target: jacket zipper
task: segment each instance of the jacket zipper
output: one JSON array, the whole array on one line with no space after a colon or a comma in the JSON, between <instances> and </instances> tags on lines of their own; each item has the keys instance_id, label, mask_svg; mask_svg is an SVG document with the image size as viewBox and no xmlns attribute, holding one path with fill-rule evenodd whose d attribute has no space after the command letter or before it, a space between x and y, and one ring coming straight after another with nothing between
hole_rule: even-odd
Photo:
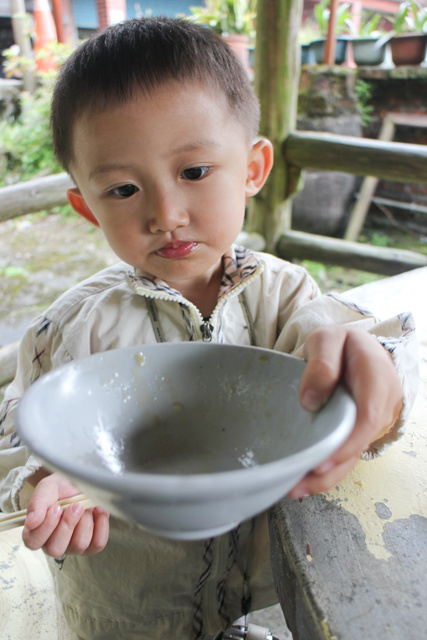
<instances>
[{"instance_id":1,"label":"jacket zipper","mask_svg":"<svg viewBox=\"0 0 427 640\"><path fill-rule=\"evenodd\" d=\"M203 319L203 321L201 325L200 324L200 329L202 336L202 341L205 342L211 342L212 340L214 327L211 323L209 319Z\"/></svg>"},{"instance_id":2,"label":"jacket zipper","mask_svg":"<svg viewBox=\"0 0 427 640\"><path fill-rule=\"evenodd\" d=\"M199 329L202 341L207 342L212 342L215 326L215 321L223 304L230 298L239 295L250 283L254 281L263 270L263 266L260 264L254 272L230 291L220 298L209 319L204 319L197 306L183 297L177 297L161 291L152 291L136 285L135 289L139 294L152 299L163 300L178 301L182 304L186 305L196 317L197 321L195 324Z\"/></svg>"}]
</instances>

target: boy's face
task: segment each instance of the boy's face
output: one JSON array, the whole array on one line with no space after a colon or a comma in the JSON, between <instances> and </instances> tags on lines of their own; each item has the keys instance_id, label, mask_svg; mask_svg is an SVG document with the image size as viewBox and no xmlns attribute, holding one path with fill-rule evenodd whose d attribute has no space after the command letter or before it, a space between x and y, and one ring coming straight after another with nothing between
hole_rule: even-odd
<instances>
[{"instance_id":1,"label":"boy's face","mask_svg":"<svg viewBox=\"0 0 427 640\"><path fill-rule=\"evenodd\" d=\"M170 84L158 89L150 98L139 93L134 100L103 110L86 113L76 121L73 133L74 159L70 168L82 198L99 223L109 243L117 255L129 264L161 278L185 294L195 287L205 286L222 273L222 256L235 240L243 224L246 197L255 194L262 185L254 180L256 147L248 143L243 127L230 113L224 96L200 85L177 86Z\"/></svg>"}]
</instances>

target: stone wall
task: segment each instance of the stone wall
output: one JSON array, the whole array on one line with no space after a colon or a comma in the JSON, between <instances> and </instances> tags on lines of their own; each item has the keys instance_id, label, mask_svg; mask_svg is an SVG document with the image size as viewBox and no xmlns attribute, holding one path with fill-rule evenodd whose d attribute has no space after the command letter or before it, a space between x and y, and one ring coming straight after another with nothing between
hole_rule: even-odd
<instances>
[{"instance_id":1,"label":"stone wall","mask_svg":"<svg viewBox=\"0 0 427 640\"><path fill-rule=\"evenodd\" d=\"M344 135L362 137L362 120L355 90L356 76L353 70L344 67L304 66L301 71L298 110L297 129L309 131L324 131ZM340 172L328 172L305 170L303 175L304 181L303 189L295 198L293 204L292 226L294 229L308 231L325 235L339 235L343 229L343 220L351 204L356 189L357 179L352 175Z\"/></svg>"},{"instance_id":2,"label":"stone wall","mask_svg":"<svg viewBox=\"0 0 427 640\"><path fill-rule=\"evenodd\" d=\"M377 137L382 121L387 112L395 112L422 115L425 119L425 126L421 127L405 126L400 125L396 127L395 141L427 145L427 68L417 67L397 68L388 70L363 69L358 72L359 77L369 83L372 90L372 97L370 102L374 109L371 121L365 130L364 136L375 138ZM417 203L423 206L427 206L427 185L412 185L400 183L380 181L375 195L392 199Z\"/></svg>"},{"instance_id":3,"label":"stone wall","mask_svg":"<svg viewBox=\"0 0 427 640\"><path fill-rule=\"evenodd\" d=\"M388 112L419 114L426 117L426 127L397 126L395 141L427 145L427 68L417 67L404 67L392 69L368 68L351 69L344 67L304 66L301 72L297 129L303 130L325 131L347 135L377 138L383 119ZM341 235L347 223L349 212L359 188L361 179L347 174L306 170L304 174L304 188L294 201L292 228L330 235ZM427 186L380 181L375 196L427 206ZM363 127L359 101L355 91L358 78L368 83L371 93L369 104L373 109L369 124ZM405 211L395 209L398 216L405 215ZM408 211L407 215L417 218L416 214ZM427 225L427 215L423 219Z\"/></svg>"}]
</instances>

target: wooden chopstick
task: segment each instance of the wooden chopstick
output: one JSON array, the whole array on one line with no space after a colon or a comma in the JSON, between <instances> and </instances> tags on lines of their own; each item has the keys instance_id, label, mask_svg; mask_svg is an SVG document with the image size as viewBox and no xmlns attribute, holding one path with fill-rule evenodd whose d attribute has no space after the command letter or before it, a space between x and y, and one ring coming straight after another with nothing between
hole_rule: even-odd
<instances>
[{"instance_id":1,"label":"wooden chopstick","mask_svg":"<svg viewBox=\"0 0 427 640\"><path fill-rule=\"evenodd\" d=\"M0 514L0 532L15 528L23 525L27 516L27 508L13 513L8 513ZM72 497L58 501L58 505L64 508L71 504L78 502L90 507L93 503L83 494L79 494Z\"/></svg>"}]
</instances>

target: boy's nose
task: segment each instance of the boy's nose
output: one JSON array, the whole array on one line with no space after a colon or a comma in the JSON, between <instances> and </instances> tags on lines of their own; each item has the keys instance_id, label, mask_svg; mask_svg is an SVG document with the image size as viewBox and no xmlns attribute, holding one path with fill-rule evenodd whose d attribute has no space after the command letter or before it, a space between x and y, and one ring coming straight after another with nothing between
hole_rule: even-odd
<instances>
[{"instance_id":1,"label":"boy's nose","mask_svg":"<svg viewBox=\"0 0 427 640\"><path fill-rule=\"evenodd\" d=\"M157 193L152 203L149 222L149 229L151 233L160 233L171 232L180 227L188 225L189 217L183 205L178 196L171 194Z\"/></svg>"}]
</instances>

